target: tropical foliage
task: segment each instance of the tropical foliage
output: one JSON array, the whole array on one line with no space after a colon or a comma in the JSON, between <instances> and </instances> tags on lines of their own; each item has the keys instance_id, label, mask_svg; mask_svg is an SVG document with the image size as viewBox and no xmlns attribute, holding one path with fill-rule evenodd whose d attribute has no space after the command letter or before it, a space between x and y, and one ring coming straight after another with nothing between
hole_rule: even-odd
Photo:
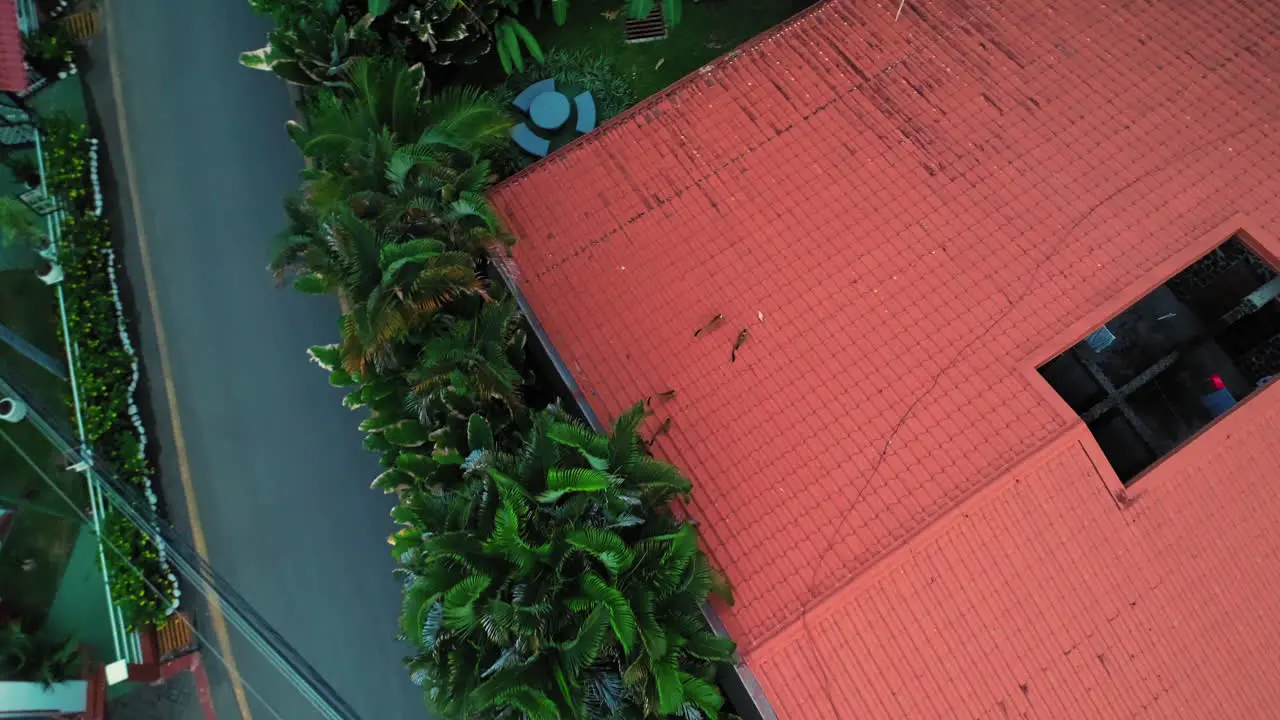
<instances>
[{"instance_id":1,"label":"tropical foliage","mask_svg":"<svg viewBox=\"0 0 1280 720\"><path fill-rule=\"evenodd\" d=\"M48 239L43 224L38 215L16 198L11 196L0 198L0 247L7 246L21 247L35 250L47 245Z\"/></svg>"},{"instance_id":2,"label":"tropical foliage","mask_svg":"<svg viewBox=\"0 0 1280 720\"><path fill-rule=\"evenodd\" d=\"M652 511L691 487L676 469L643 453L636 431L644 410L638 405L617 421L612 436L598 435L554 409L537 413L523 446L513 454L499 450L483 418L472 416L462 485L442 495L414 487L403 489L395 518L407 526L391 538L406 586L401 629L421 650L407 662L437 712L450 717L504 717L514 707L530 718L719 717L723 701L713 682L714 663L730 661L734 644L709 632L698 608L711 589L726 586L698 551L694 527Z\"/></svg>"},{"instance_id":3,"label":"tropical foliage","mask_svg":"<svg viewBox=\"0 0 1280 720\"><path fill-rule=\"evenodd\" d=\"M672 26L679 24L683 14L683 0L624 0L626 13L628 17L635 19L643 19L651 13L656 5L660 2L666 24ZM567 21L569 0L548 0L556 23L562 25ZM540 11L543 0L535 0Z\"/></svg>"},{"instance_id":4,"label":"tropical foliage","mask_svg":"<svg viewBox=\"0 0 1280 720\"><path fill-rule=\"evenodd\" d=\"M314 16L301 17L293 24L279 26L269 33L267 45L257 50L241 53L240 60L243 65L250 68L270 71L290 83L307 86L330 86L343 84L347 67L357 58L369 54L376 46L376 37L365 24L358 22L353 25L344 17L336 13L318 13Z\"/></svg>"},{"instance_id":5,"label":"tropical foliage","mask_svg":"<svg viewBox=\"0 0 1280 720\"><path fill-rule=\"evenodd\" d=\"M520 92L535 82L548 78L554 79L557 87L570 98L582 92L590 92L596 105L598 124L607 121L635 104L636 98L634 90L613 61L608 57L583 50L567 50L553 49L547 53L543 63L511 75L493 91L493 96L504 107L509 107ZM489 157L500 176L509 176L530 165L537 159L513 143L499 145Z\"/></svg>"},{"instance_id":6,"label":"tropical foliage","mask_svg":"<svg viewBox=\"0 0 1280 720\"><path fill-rule=\"evenodd\" d=\"M26 631L18 620L0 624L0 681L37 682L50 685L75 678L78 674L80 655L77 645L69 640L55 640L41 634L33 634Z\"/></svg>"},{"instance_id":7,"label":"tropical foliage","mask_svg":"<svg viewBox=\"0 0 1280 720\"><path fill-rule=\"evenodd\" d=\"M465 3L454 0L323 0L314 3L297 0L251 0L252 7L276 21L264 48L241 54L241 63L248 67L272 71L287 82L307 86L341 86L346 69L356 58L372 56L398 57L414 63L442 66L473 64L496 48L504 69L523 69L525 55L539 62L543 54L534 36L518 21L519 0L473 0Z\"/></svg>"},{"instance_id":8,"label":"tropical foliage","mask_svg":"<svg viewBox=\"0 0 1280 720\"><path fill-rule=\"evenodd\" d=\"M486 157L505 141L508 122L493 96L461 88L430 94L421 65L383 58L351 62L342 80L317 97L305 122L290 125L290 136L313 162L302 174L300 193L286 204L291 219L270 269L302 291L338 295L342 311L339 342L309 349L334 385L348 389L345 406L366 409L364 447L380 455L383 471L371 485L399 498L392 516L403 528L390 538L405 586L400 631L417 649L405 662L433 710L448 718L724 718L723 700L713 680L716 664L731 659L734 644L708 630L699 608L713 589L727 595L727 585L699 550L694 528L673 518L667 504L692 489L676 468L649 457L637 434L645 412L640 404L618 419L610 435L597 434L557 407L531 411L525 397L549 394L536 385L525 356L526 334L516 305L502 285L489 279L488 260L509 242L483 195L493 177Z\"/></svg>"},{"instance_id":9,"label":"tropical foliage","mask_svg":"<svg viewBox=\"0 0 1280 720\"><path fill-rule=\"evenodd\" d=\"M136 360L121 329L122 311L115 282L116 258L109 236L107 222L96 214L90 162L91 143L85 127L63 116L52 116L42 125L49 191L63 204L58 261L63 268L67 326L77 350L75 364L80 415L86 436L95 454L142 493L150 493L150 470L143 453L131 397L136 387ZM120 553L107 553L113 599L130 628L145 624L164 625L176 603L176 582L153 542L120 514L109 514L103 525L104 536Z\"/></svg>"},{"instance_id":10,"label":"tropical foliage","mask_svg":"<svg viewBox=\"0 0 1280 720\"><path fill-rule=\"evenodd\" d=\"M301 195L286 205L291 221L270 267L278 278L293 277L294 287L305 292L337 294L343 307L342 368L355 373L402 368L414 351L403 346L424 344L425 333L445 334L454 324L444 307L466 295L485 293L476 269L476 252L506 240L483 196L491 171L479 153L502 142L510 121L488 95L465 89L452 89L434 97L427 96L423 68L382 59L358 61L348 75L353 102L334 92L321 93L305 123L290 123L289 134L316 166L304 172Z\"/></svg>"}]
</instances>

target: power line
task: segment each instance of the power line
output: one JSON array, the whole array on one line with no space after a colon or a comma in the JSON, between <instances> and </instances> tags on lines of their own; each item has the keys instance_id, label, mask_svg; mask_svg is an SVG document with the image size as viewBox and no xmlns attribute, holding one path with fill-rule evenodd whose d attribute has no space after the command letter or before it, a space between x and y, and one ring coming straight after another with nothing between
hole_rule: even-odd
<instances>
[{"instance_id":1,"label":"power line","mask_svg":"<svg viewBox=\"0 0 1280 720\"><path fill-rule=\"evenodd\" d=\"M298 691L327 720L360 720L359 715L336 691L248 602L243 596L182 538L158 516L136 487L121 478L108 463L84 452L71 440L66 428L31 401L28 394L5 381L3 389L25 402L29 409L28 418L72 461L83 464L91 481L101 489L115 509L166 553L166 558L204 597L215 597L223 605L228 620ZM124 554L104 537L98 538L143 580L148 589L163 599L164 595ZM91 520L51 479L40 473L82 518L91 525ZM281 718L255 689L246 683L255 696L277 718ZM210 649L217 647L193 629L193 633ZM4 432L5 439L21 452L14 441ZM214 650L215 656L222 660L221 654Z\"/></svg>"}]
</instances>

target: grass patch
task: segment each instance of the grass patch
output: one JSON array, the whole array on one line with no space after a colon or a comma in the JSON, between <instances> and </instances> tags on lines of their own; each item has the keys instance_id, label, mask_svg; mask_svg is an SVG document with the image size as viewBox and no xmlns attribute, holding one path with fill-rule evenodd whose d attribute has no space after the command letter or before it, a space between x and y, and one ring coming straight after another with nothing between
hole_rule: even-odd
<instances>
[{"instance_id":1,"label":"grass patch","mask_svg":"<svg viewBox=\"0 0 1280 720\"><path fill-rule=\"evenodd\" d=\"M0 597L7 607L31 623L41 621L51 605L72 552L79 527L73 508L47 483L46 475L81 508L87 505L87 491L83 479L77 474L60 471L61 454L28 422L1 425L0 429L21 451L0 437L0 504L20 508L11 533L0 549ZM27 271L0 272L0 322L55 359L62 357L53 292ZM25 391L47 412L57 412L67 407L69 386L6 345L0 343L0 371L8 381ZM32 560L29 571L22 566Z\"/></svg>"},{"instance_id":2,"label":"grass patch","mask_svg":"<svg viewBox=\"0 0 1280 720\"><path fill-rule=\"evenodd\" d=\"M524 12L521 19L532 32L544 51L581 51L610 60L617 72L630 86L637 102L662 90L692 72L812 4L812 0L685 0L683 20L663 40L633 44L623 42L624 13L622 0L571 0L567 20L563 26L556 26L548 10L539 20ZM504 83L505 77L495 55L487 55L473 65L457 67L447 83L496 88ZM526 74L537 74L537 65L526 64Z\"/></svg>"},{"instance_id":3,"label":"grass patch","mask_svg":"<svg viewBox=\"0 0 1280 720\"><path fill-rule=\"evenodd\" d=\"M530 27L544 49L588 50L611 58L621 75L630 83L638 99L646 98L792 15L805 4L792 0L703 0L699 2L684 0L684 18L663 40L633 44L623 42L623 12L611 19L605 16L621 9L621 0L571 0L566 25L556 26L547 13L542 19L531 22Z\"/></svg>"}]
</instances>

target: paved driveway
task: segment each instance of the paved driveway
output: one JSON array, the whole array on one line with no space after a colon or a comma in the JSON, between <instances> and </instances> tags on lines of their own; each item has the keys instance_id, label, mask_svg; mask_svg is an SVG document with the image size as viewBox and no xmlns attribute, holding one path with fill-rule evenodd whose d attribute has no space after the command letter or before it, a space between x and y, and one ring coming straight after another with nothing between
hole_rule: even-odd
<instances>
[{"instance_id":1,"label":"paved driveway","mask_svg":"<svg viewBox=\"0 0 1280 720\"><path fill-rule=\"evenodd\" d=\"M301 161L282 130L293 110L284 87L269 75L239 67L236 53L262 44L267 26L242 0L178 2L106 0L113 33L93 40L94 65L87 73L106 135L110 169L107 192L118 201L117 228L126 234L128 271L135 296L164 489L178 527L190 532L152 315L148 303L115 103L124 107L141 223L152 268L190 472L211 561L366 719L425 717L419 691L409 683L400 663L406 649L393 640L400 597L385 539L393 529L387 515L391 502L367 487L377 470L376 458L359 448L358 416L340 407L341 396L305 358L305 347L336 338L335 303L275 288L264 268L284 217L279 201L293 187ZM296 719L317 716L241 637L234 637L233 653L248 686L253 717ZM210 668L220 718L239 716L226 672ZM122 97L113 97L109 59L119 72ZM211 624L206 617L200 628L212 638Z\"/></svg>"}]
</instances>

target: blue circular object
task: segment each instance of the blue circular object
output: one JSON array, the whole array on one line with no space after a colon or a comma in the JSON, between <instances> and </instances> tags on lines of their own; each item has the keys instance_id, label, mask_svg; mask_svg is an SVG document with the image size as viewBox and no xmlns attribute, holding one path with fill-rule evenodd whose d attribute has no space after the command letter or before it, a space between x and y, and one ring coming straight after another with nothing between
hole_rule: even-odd
<instances>
[{"instance_id":1,"label":"blue circular object","mask_svg":"<svg viewBox=\"0 0 1280 720\"><path fill-rule=\"evenodd\" d=\"M570 101L563 93L551 91L539 95L533 100L530 110L530 117L535 125L546 130L555 130L563 126L570 116Z\"/></svg>"}]
</instances>

